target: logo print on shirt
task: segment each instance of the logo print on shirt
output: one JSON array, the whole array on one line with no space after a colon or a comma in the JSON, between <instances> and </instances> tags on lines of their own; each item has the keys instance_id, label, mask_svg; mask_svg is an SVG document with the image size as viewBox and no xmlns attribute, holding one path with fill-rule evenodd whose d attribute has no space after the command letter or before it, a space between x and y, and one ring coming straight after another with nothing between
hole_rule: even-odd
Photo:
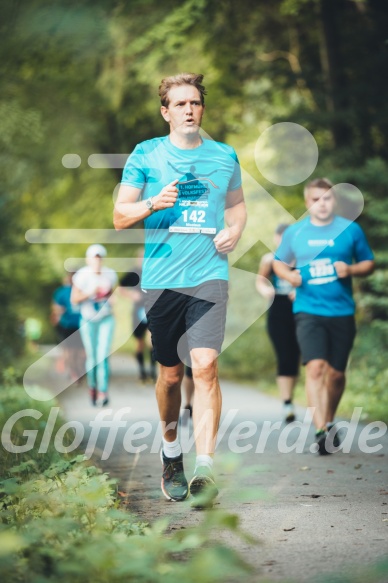
<instances>
[{"instance_id":1,"label":"logo print on shirt","mask_svg":"<svg viewBox=\"0 0 388 583\"><path fill-rule=\"evenodd\" d=\"M188 172L183 175L184 181L180 180L177 185L179 189L179 197L185 199L195 200L202 197L206 198L210 192L209 186L202 182L208 182L216 189L220 188L208 177L218 171L217 169L207 174L203 174L200 176L195 176L196 170L195 165L191 165ZM168 165L176 172L180 174L181 171L168 162Z\"/></svg>"},{"instance_id":2,"label":"logo print on shirt","mask_svg":"<svg viewBox=\"0 0 388 583\"><path fill-rule=\"evenodd\" d=\"M328 239L323 239L319 240L308 240L308 245L312 247L332 247L336 244L335 243L333 239L326 240Z\"/></svg>"}]
</instances>

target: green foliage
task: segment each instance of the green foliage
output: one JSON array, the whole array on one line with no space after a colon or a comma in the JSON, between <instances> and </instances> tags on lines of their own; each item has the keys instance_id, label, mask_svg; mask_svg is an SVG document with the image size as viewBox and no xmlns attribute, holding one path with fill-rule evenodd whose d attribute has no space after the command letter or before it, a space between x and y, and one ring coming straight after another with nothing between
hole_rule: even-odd
<instances>
[{"instance_id":1,"label":"green foliage","mask_svg":"<svg viewBox=\"0 0 388 583\"><path fill-rule=\"evenodd\" d=\"M388 421L388 394L386 389L388 378L388 370L386 366L386 348L388 344L388 326L384 323L377 321L367 326L361 325L352 354L347 377L347 387L341 405L340 413L350 414L355 407L363 407L363 419Z\"/></svg>"},{"instance_id":2,"label":"green foliage","mask_svg":"<svg viewBox=\"0 0 388 583\"><path fill-rule=\"evenodd\" d=\"M220 367L220 373L222 377L242 380L242 379L258 381L263 379L270 380L275 380L275 359L272 347L268 338L266 331L265 315L260 318L225 350L221 354L219 359ZM254 358L253 355L253 346L254 348Z\"/></svg>"},{"instance_id":3,"label":"green foliage","mask_svg":"<svg viewBox=\"0 0 388 583\"><path fill-rule=\"evenodd\" d=\"M80 456L69 462L58 462L40 475L23 481L23 477L33 464L22 464L9 470L13 477L0 482L0 546L8 550L6 555L0 552L0 570L8 583L23 581L34 583L53 579L62 582L82 582L92 579L98 583L123 583L129 580L159 582L179 580L213 582L224 580L227 575L241 576L249 567L231 550L215 542L209 545L212 531L220 528L238 532L238 518L221 513L209 513L199 527L189 528L167 536L168 520L157 521L152 525L137 522L135 517L119 509L115 494L114 481L95 467L86 466Z\"/></svg>"},{"instance_id":4,"label":"green foliage","mask_svg":"<svg viewBox=\"0 0 388 583\"><path fill-rule=\"evenodd\" d=\"M52 340L48 316L51 296L62 275L64 259L84 256L86 243L31 245L23 239L27 229L112 228L113 191L122 174L120 169L91 169L86 161L91 153L129 153L138 142L166 132L166 126L159 113L157 87L162 77L184 70L204 72L207 89L204 129L215 139L225 139L235 145L244 168L296 218L304 211L300 185L285 188L267 183L257 170L253 154L258 136L271 124L283 121L298 122L310 131L318 143L320 156L314 176L327 175L335 181L349 181L360 188L366 200L360 221L379 256L378 271L359 287L362 295L360 317L366 321L387 322L387 306L383 291L388 261L385 246L388 209L385 191L388 178L388 108L386 90L388 6L374 1L276 0L270 3L226 0L145 2L36 0L31 3L9 4L4 7L0 40L0 73L2 80L0 111L2 154L0 158L1 203L0 303L5 307L0 325L0 364L8 366L24 346L22 327L25 318L36 317L43 323L43 339ZM256 332L249 331L229 350L239 352L232 367L242 375L253 378L251 362L256 360ZM261 206L254 206L256 236L261 239L278 219L267 215ZM240 261L243 268L255 273L262 252L256 245ZM62 155L73 152L81 156L80 168L63 168ZM268 361L270 351L260 331L259 368ZM115 257L128 255L128 246L114 246Z\"/></svg>"},{"instance_id":5,"label":"green foliage","mask_svg":"<svg viewBox=\"0 0 388 583\"><path fill-rule=\"evenodd\" d=\"M44 454L38 452L42 440L37 439L29 452L18 454L8 452L6 447L1 448L0 464L2 479L0 483L0 570L3 580L9 583L40 583L53 580L64 583L81 583L92 580L96 583L126 583L130 581L142 581L160 583L182 580L195 583L199 580L208 583L223 581L230 576L239 578L249 571L249 566L233 551L217 541L216 532L225 529L241 536L238 517L221 511L204 513L200 525L176 531L169 531L169 520L160 520L151 525L141 522L125 508L121 507L116 482L97 468L88 464L80 454L71 460L57 453L51 442ZM27 432L44 432L53 401L35 401L27 396L22 387L9 384L0 388L0 428L15 413L34 408L42 412L42 418L24 417L14 424L11 441L15 444L23 444ZM6 376L11 384L14 371L8 371ZM57 419L53 434L64 420ZM3 445L9 446L2 433Z\"/></svg>"},{"instance_id":6,"label":"green foliage","mask_svg":"<svg viewBox=\"0 0 388 583\"><path fill-rule=\"evenodd\" d=\"M21 446L26 443L25 431L39 432L41 439L47 425L53 401L37 401L29 397L22 386L15 383L21 373L10 367L3 372L3 383L0 387L0 426L2 430L2 447L0 447L0 461L1 475L5 474L11 467L26 463L26 469L43 471L57 458L57 454L52 443L49 443L46 455L39 454L36 446L27 452L18 452L12 451L12 445ZM26 410L35 410L41 415L39 419L26 415L15 421L12 425L9 443L8 435L4 430L5 423L14 415ZM60 425L60 419L56 419L53 429L55 433ZM37 447L41 441L37 439ZM46 398L48 394L42 396Z\"/></svg>"}]
</instances>

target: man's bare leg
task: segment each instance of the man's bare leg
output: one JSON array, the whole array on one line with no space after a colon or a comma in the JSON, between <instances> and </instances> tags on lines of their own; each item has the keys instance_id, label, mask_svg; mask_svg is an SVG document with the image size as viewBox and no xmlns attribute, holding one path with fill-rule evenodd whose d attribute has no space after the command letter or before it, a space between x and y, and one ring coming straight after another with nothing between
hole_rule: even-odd
<instances>
[{"instance_id":1,"label":"man's bare leg","mask_svg":"<svg viewBox=\"0 0 388 583\"><path fill-rule=\"evenodd\" d=\"M324 385L325 391L327 395L326 410L325 417L326 415L326 423L330 423L333 422L335 414L344 391L346 380L345 373L337 370L328 365L325 378Z\"/></svg>"},{"instance_id":2,"label":"man's bare leg","mask_svg":"<svg viewBox=\"0 0 388 583\"><path fill-rule=\"evenodd\" d=\"M194 430L196 438L196 449L197 455L204 455L213 456L214 454L218 428L221 414L222 400L221 392L218 379L217 351L205 348L196 348L191 351L191 356L193 371L193 375L195 390L194 398L193 417Z\"/></svg>"},{"instance_id":3,"label":"man's bare leg","mask_svg":"<svg viewBox=\"0 0 388 583\"><path fill-rule=\"evenodd\" d=\"M192 349L191 355L194 383L195 387L193 412L194 432L196 443L196 465L194 475L190 483L190 492L194 499L191 505L196 508L211 506L218 492L214 479L212 470L213 466L213 460L221 412L222 398L218 378L217 351L210 349Z\"/></svg>"},{"instance_id":4,"label":"man's bare leg","mask_svg":"<svg viewBox=\"0 0 388 583\"><path fill-rule=\"evenodd\" d=\"M327 420L326 416L328 408L328 396L325 385L325 380L328 364L324 359L313 359L306 364L306 393L309 407L314 408L313 418L314 424L317 430L325 429Z\"/></svg>"},{"instance_id":5,"label":"man's bare leg","mask_svg":"<svg viewBox=\"0 0 388 583\"><path fill-rule=\"evenodd\" d=\"M184 472L182 450L177 435L177 428L181 402L181 385L183 374L183 364L179 364L170 368L160 364L159 375L156 385L156 394L161 422L164 424L163 433L163 446L161 456L163 467L163 471L161 483L161 488L163 493L169 500L180 501L185 500L189 492L188 484Z\"/></svg>"},{"instance_id":6,"label":"man's bare leg","mask_svg":"<svg viewBox=\"0 0 388 583\"><path fill-rule=\"evenodd\" d=\"M161 365L159 367L159 375L156 384L156 396L159 410L160 420L164 423L167 430L164 435L165 440L169 442L175 441L177 436L177 426L181 403L181 384L183 376L183 363L177 365L172 367L168 367Z\"/></svg>"}]
</instances>

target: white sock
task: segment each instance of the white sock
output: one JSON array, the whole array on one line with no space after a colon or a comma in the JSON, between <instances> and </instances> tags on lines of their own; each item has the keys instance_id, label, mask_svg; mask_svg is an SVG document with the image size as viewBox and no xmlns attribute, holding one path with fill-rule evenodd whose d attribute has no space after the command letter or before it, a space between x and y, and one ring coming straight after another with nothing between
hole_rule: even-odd
<instances>
[{"instance_id":1,"label":"white sock","mask_svg":"<svg viewBox=\"0 0 388 583\"><path fill-rule=\"evenodd\" d=\"M177 438L172 442L170 442L166 441L163 437L162 441L163 443L163 451L165 456L169 458L174 458L179 456L182 452L181 446L178 438Z\"/></svg>"},{"instance_id":2,"label":"white sock","mask_svg":"<svg viewBox=\"0 0 388 583\"><path fill-rule=\"evenodd\" d=\"M211 456L207 455L197 455L196 458L195 471L201 466L205 466L211 470L212 470L213 466L213 459Z\"/></svg>"}]
</instances>

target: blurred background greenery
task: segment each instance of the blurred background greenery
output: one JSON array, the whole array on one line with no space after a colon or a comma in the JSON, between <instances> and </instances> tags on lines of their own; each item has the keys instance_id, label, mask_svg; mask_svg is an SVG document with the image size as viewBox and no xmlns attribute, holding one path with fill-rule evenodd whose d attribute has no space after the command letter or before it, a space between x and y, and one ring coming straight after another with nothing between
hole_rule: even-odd
<instances>
[{"instance_id":1,"label":"blurred background greenery","mask_svg":"<svg viewBox=\"0 0 388 583\"><path fill-rule=\"evenodd\" d=\"M0 362L9 367L25 351L24 324L27 318L37 318L42 324L41 342L55 341L48 317L52 291L61 283L64 261L69 257L83 257L86 245L70 244L31 245L24 237L28 229L112 229L113 192L121 176L121 169L92 169L87 162L90 153L130 153L137 142L167 133L158 109L157 88L162 77L182 71L205 73L207 111L203 127L212 138L230 143L236 148L242 167L296 218L303 213L302 186L280 187L267 182L255 166L254 149L259 135L272 124L285 121L299 123L311 132L319 147L319 162L313 176L328 176L335 182L351 182L362 191L366 205L359 220L376 252L377 269L374 275L356 284L359 333L350 366L348 400L344 406L361 405L371 417L388 418L387 374L384 354L388 344L387 253L388 115L387 84L388 56L388 5L380 0L247 0L131 0L31 0L27 4L10 0L2 4L0 47L1 94L0 105L1 254L0 259ZM274 360L265 332L265 317L259 318L221 357L222 374L273 386ZM269 249L261 241L250 247L235 265L255 274L261 255ZM78 168L64 168L61 158L68 153L78 153L82 162ZM135 256L127 245L108 245L111 257ZM257 237L269 226L256 215Z\"/></svg>"}]
</instances>

